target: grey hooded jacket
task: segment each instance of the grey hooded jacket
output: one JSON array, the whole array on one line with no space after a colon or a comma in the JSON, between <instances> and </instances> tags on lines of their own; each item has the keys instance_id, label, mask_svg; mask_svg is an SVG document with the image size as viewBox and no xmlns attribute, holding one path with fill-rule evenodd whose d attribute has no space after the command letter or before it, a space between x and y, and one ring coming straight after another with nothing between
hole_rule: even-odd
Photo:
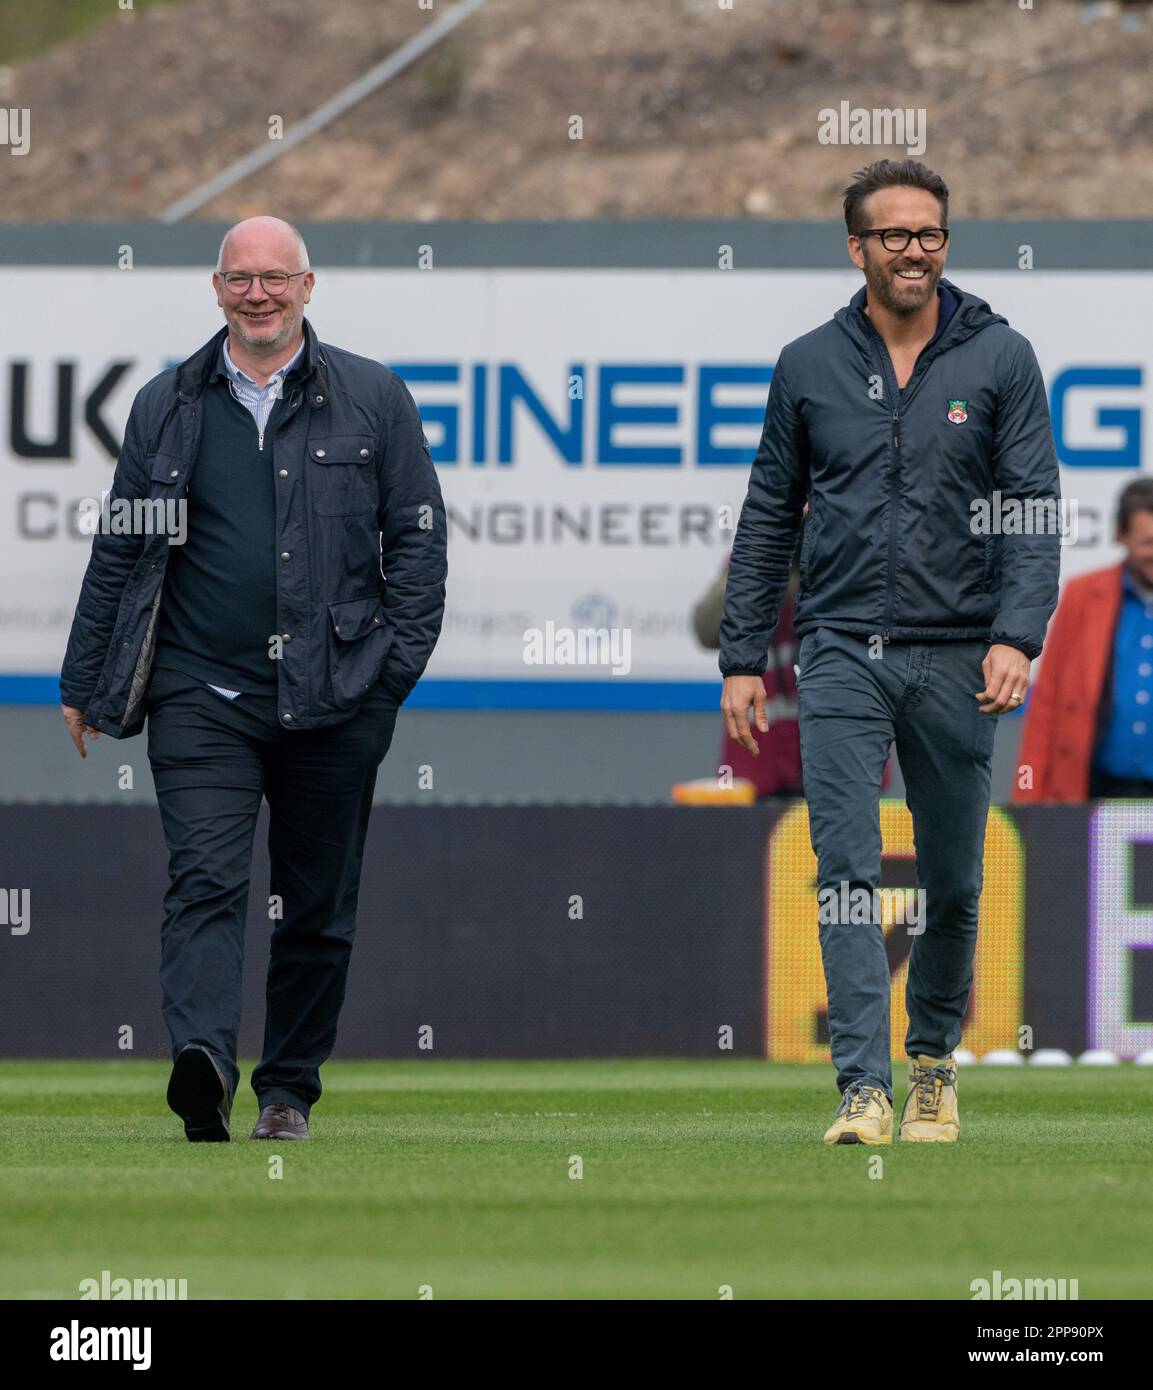
<instances>
[{"instance_id":1,"label":"grey hooded jacket","mask_svg":"<svg viewBox=\"0 0 1153 1390\"><path fill-rule=\"evenodd\" d=\"M983 640L1015 646L1031 658L1038 656L1057 600L1060 563L1059 473L1043 379L1032 346L982 300L941 279L961 301L938 340L922 352L903 393L884 343L865 312L865 287L829 322L784 347L775 366L761 439L733 544L721 632L720 670L723 675L761 675L806 505L794 626L800 637L822 625L889 640Z\"/></svg>"}]
</instances>

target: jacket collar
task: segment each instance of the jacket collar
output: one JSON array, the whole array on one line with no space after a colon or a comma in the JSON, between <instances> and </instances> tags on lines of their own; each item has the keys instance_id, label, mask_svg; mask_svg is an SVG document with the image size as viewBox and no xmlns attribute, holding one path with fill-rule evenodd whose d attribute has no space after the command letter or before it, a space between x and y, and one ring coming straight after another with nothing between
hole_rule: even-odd
<instances>
[{"instance_id":1,"label":"jacket collar","mask_svg":"<svg viewBox=\"0 0 1153 1390\"><path fill-rule=\"evenodd\" d=\"M285 387L309 383L308 402L314 408L323 408L328 403L329 389L327 379L325 353L309 320L305 317L301 322L305 340L304 349L284 379ZM211 378L222 368L222 345L229 331L226 325L176 368L176 392L181 400L189 401L198 398Z\"/></svg>"},{"instance_id":2,"label":"jacket collar","mask_svg":"<svg viewBox=\"0 0 1153 1390\"><path fill-rule=\"evenodd\" d=\"M993 312L987 302L962 290L943 276L938 284L951 290L961 302L933 347L933 355L966 340L994 323L1008 323L1004 316ZM834 319L861 349L869 353L876 338L876 330L863 310L867 300L866 286L862 285L847 306L836 311Z\"/></svg>"}]
</instances>

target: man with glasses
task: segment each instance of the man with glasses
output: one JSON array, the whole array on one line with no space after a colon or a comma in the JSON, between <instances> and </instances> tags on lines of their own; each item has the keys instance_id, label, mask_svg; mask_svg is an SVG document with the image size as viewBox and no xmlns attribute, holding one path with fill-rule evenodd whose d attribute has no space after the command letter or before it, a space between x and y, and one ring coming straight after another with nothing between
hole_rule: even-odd
<instances>
[{"instance_id":1,"label":"man with glasses","mask_svg":"<svg viewBox=\"0 0 1153 1390\"><path fill-rule=\"evenodd\" d=\"M1060 554L1058 471L1043 380L1031 345L981 299L944 280L949 193L942 179L919 162L883 160L859 172L843 197L850 255L866 283L832 321L784 347L776 362L760 444L732 550L721 634L722 706L730 732L755 753L749 707L762 734L768 729L761 676L806 504L794 623L800 642L798 692L803 781L818 869L818 929L828 997L828 1033L842 1101L825 1144L889 1144L893 1128L889 969L879 888L882 848L878 803L883 769L895 742L915 831L917 886L923 890L924 917L893 930L894 959L908 951L906 1050L910 1084L898 1132L903 1141L952 1142L960 1133L954 1051L960 1040L971 993L996 716L1021 704L1057 598ZM1000 511L1043 498L1053 526L1023 535L997 524Z\"/></svg>"},{"instance_id":2,"label":"man with glasses","mask_svg":"<svg viewBox=\"0 0 1153 1390\"><path fill-rule=\"evenodd\" d=\"M261 1108L252 1139L307 1139L310 1109L321 1094L319 1071L334 1043L354 935L362 857L378 768L390 744L398 711L422 673L439 636L445 601L446 529L439 485L417 408L401 379L375 361L320 343L304 312L316 281L300 233L279 218L259 217L237 224L224 238L212 283L227 325L189 359L146 384L133 402L111 496L187 505L186 542L169 547L165 535L96 534L60 677L63 714L81 757L87 736L131 737L148 721L148 751L170 858L161 937L161 984L174 1064L167 1095L190 1141L227 1141L236 1086L243 947L253 833L262 797L269 805L271 943L263 1055L250 1080Z\"/></svg>"}]
</instances>

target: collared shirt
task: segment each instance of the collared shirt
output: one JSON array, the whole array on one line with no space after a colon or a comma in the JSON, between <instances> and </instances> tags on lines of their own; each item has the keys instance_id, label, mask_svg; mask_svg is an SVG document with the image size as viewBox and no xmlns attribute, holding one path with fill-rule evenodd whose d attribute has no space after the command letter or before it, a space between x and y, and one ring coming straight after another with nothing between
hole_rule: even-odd
<instances>
[{"instance_id":1,"label":"collared shirt","mask_svg":"<svg viewBox=\"0 0 1153 1390\"><path fill-rule=\"evenodd\" d=\"M301 357L305 344L303 339L296 353L271 376L265 386L261 387L231 360L227 336L223 340L222 353L223 365L229 379L233 394L246 408L256 421L262 442L267 422L280 391L285 376Z\"/></svg>"},{"instance_id":2,"label":"collared shirt","mask_svg":"<svg viewBox=\"0 0 1153 1390\"><path fill-rule=\"evenodd\" d=\"M1153 781L1153 593L1141 592L1127 565L1122 574L1122 599L1113 644L1112 713L1094 755L1094 766L1117 777Z\"/></svg>"}]
</instances>

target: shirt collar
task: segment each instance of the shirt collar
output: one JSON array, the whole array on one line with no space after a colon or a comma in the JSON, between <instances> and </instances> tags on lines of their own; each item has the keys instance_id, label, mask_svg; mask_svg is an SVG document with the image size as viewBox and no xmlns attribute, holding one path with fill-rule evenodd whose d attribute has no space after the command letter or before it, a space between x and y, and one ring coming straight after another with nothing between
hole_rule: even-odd
<instances>
[{"instance_id":1,"label":"shirt collar","mask_svg":"<svg viewBox=\"0 0 1153 1390\"><path fill-rule=\"evenodd\" d=\"M301 344L296 353L275 372L271 375L264 388L258 387L256 382L232 361L228 346L228 335L222 340L222 367L227 376L238 385L243 384L265 391L284 378L287 373L300 359L306 345L306 339L302 338Z\"/></svg>"},{"instance_id":2,"label":"shirt collar","mask_svg":"<svg viewBox=\"0 0 1153 1390\"><path fill-rule=\"evenodd\" d=\"M1139 600L1142 604L1148 606L1150 600L1141 590L1129 566L1125 564L1122 575L1122 583L1124 592Z\"/></svg>"}]
</instances>

